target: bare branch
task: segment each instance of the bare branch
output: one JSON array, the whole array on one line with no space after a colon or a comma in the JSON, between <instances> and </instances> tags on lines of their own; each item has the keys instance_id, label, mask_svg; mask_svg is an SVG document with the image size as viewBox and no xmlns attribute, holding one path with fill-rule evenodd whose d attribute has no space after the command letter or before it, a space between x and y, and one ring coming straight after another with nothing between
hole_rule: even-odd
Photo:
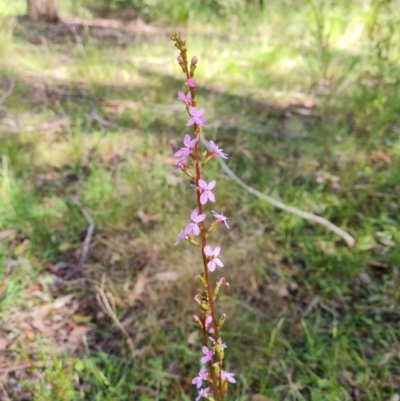
<instances>
[{"instance_id":1,"label":"bare branch","mask_svg":"<svg viewBox=\"0 0 400 401\"><path fill-rule=\"evenodd\" d=\"M355 239L343 230L324 218L301 210L295 207L287 205L269 196L262 193L246 184L238 177L232 171L223 160L222 158L217 158L220 165L226 174L235 182L244 189L250 193L280 209L298 216L308 221L322 225L342 238L351 249L355 244ZM201 141L210 151L211 149L204 137L204 135L201 135Z\"/></svg>"}]
</instances>

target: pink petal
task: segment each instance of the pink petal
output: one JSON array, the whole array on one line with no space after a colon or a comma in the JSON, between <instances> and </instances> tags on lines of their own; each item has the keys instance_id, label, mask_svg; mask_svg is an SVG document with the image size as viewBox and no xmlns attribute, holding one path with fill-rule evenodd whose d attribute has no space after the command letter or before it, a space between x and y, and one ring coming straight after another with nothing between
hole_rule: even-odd
<instances>
[{"instance_id":1,"label":"pink petal","mask_svg":"<svg viewBox=\"0 0 400 401\"><path fill-rule=\"evenodd\" d=\"M190 224L192 223L188 224L184 230L184 232L185 236L191 233L192 231L192 224Z\"/></svg>"},{"instance_id":2,"label":"pink petal","mask_svg":"<svg viewBox=\"0 0 400 401\"><path fill-rule=\"evenodd\" d=\"M184 102L186 99L186 97L182 91L178 91L178 98L179 100Z\"/></svg>"},{"instance_id":3,"label":"pink petal","mask_svg":"<svg viewBox=\"0 0 400 401\"><path fill-rule=\"evenodd\" d=\"M196 116L197 115L197 111L195 107L191 106L190 106L189 110L189 114L192 116Z\"/></svg>"},{"instance_id":4,"label":"pink petal","mask_svg":"<svg viewBox=\"0 0 400 401\"><path fill-rule=\"evenodd\" d=\"M214 256L216 257L220 254L221 248L222 247L218 246L214 248L213 255Z\"/></svg>"},{"instance_id":5,"label":"pink petal","mask_svg":"<svg viewBox=\"0 0 400 401\"><path fill-rule=\"evenodd\" d=\"M199 226L195 224L193 225L192 226L192 227L194 235L199 235L200 231L199 227L197 227Z\"/></svg>"},{"instance_id":6,"label":"pink petal","mask_svg":"<svg viewBox=\"0 0 400 401\"><path fill-rule=\"evenodd\" d=\"M206 218L205 213L202 214L196 217L195 222L198 223L202 222L205 218L205 216Z\"/></svg>"},{"instance_id":7,"label":"pink petal","mask_svg":"<svg viewBox=\"0 0 400 401\"><path fill-rule=\"evenodd\" d=\"M183 142L186 147L190 147L188 146L190 143L190 139L191 141L190 135L186 134L185 135L183 141Z\"/></svg>"},{"instance_id":8,"label":"pink petal","mask_svg":"<svg viewBox=\"0 0 400 401\"><path fill-rule=\"evenodd\" d=\"M206 204L210 194L212 193L210 193L205 192L201 194L200 198L200 202L203 206L204 205ZM215 202L215 199L214 200Z\"/></svg>"},{"instance_id":9,"label":"pink petal","mask_svg":"<svg viewBox=\"0 0 400 401\"><path fill-rule=\"evenodd\" d=\"M223 267L224 265L222 261L218 258L216 258L214 259L216 264L220 267Z\"/></svg>"},{"instance_id":10,"label":"pink petal","mask_svg":"<svg viewBox=\"0 0 400 401\"><path fill-rule=\"evenodd\" d=\"M189 120L187 124L187 126L190 126L194 124L195 123L195 119L193 118L189 119Z\"/></svg>"},{"instance_id":11,"label":"pink petal","mask_svg":"<svg viewBox=\"0 0 400 401\"><path fill-rule=\"evenodd\" d=\"M196 219L198 215L198 210L196 209L194 209L191 213L190 217L192 221L196 221Z\"/></svg>"},{"instance_id":12,"label":"pink petal","mask_svg":"<svg viewBox=\"0 0 400 401\"><path fill-rule=\"evenodd\" d=\"M211 247L211 246L208 245L204 247L204 251L205 255L209 257L213 256L213 251Z\"/></svg>"},{"instance_id":13,"label":"pink petal","mask_svg":"<svg viewBox=\"0 0 400 401\"><path fill-rule=\"evenodd\" d=\"M214 180L210 181L210 182L207 187L208 190L212 190L215 186L216 185L216 181Z\"/></svg>"},{"instance_id":14,"label":"pink petal","mask_svg":"<svg viewBox=\"0 0 400 401\"><path fill-rule=\"evenodd\" d=\"M188 146L189 148L193 148L197 142L198 138L193 138L195 139L191 140Z\"/></svg>"},{"instance_id":15,"label":"pink petal","mask_svg":"<svg viewBox=\"0 0 400 401\"><path fill-rule=\"evenodd\" d=\"M207 184L204 180L200 179L199 179L198 183L199 187L203 189L207 189Z\"/></svg>"},{"instance_id":16,"label":"pink petal","mask_svg":"<svg viewBox=\"0 0 400 401\"><path fill-rule=\"evenodd\" d=\"M212 321L212 316L210 315L208 315L205 320L205 326L207 327Z\"/></svg>"},{"instance_id":17,"label":"pink petal","mask_svg":"<svg viewBox=\"0 0 400 401\"><path fill-rule=\"evenodd\" d=\"M217 147L215 143L211 140L208 142L210 143L210 147L214 150L217 150Z\"/></svg>"},{"instance_id":18,"label":"pink petal","mask_svg":"<svg viewBox=\"0 0 400 401\"><path fill-rule=\"evenodd\" d=\"M206 109L202 108L201 109L197 111L196 116L199 117L203 116L203 115L205 111L205 110Z\"/></svg>"},{"instance_id":19,"label":"pink petal","mask_svg":"<svg viewBox=\"0 0 400 401\"><path fill-rule=\"evenodd\" d=\"M214 194L210 191L204 194L208 194L208 198L211 202L215 202L215 198Z\"/></svg>"},{"instance_id":20,"label":"pink petal","mask_svg":"<svg viewBox=\"0 0 400 401\"><path fill-rule=\"evenodd\" d=\"M215 261L214 259L208 262L208 268L210 272L214 272L216 267Z\"/></svg>"},{"instance_id":21,"label":"pink petal","mask_svg":"<svg viewBox=\"0 0 400 401\"><path fill-rule=\"evenodd\" d=\"M180 150L175 153L174 152L174 157L180 157L184 155L185 154L185 150L186 149L182 148Z\"/></svg>"}]
</instances>

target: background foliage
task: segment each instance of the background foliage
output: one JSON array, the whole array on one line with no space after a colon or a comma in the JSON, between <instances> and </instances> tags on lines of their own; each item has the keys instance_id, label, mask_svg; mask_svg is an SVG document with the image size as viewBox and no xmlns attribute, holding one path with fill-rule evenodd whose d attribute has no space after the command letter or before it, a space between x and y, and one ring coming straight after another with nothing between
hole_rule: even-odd
<instances>
[{"instance_id":1,"label":"background foliage","mask_svg":"<svg viewBox=\"0 0 400 401\"><path fill-rule=\"evenodd\" d=\"M196 267L192 248L172 245L192 206L185 179L169 172L185 126L185 116L175 98L183 83L169 35L178 29L187 39L191 53L198 55L199 99L207 111L207 138L217 141L230 156L227 164L244 182L286 203L325 217L352 234L358 242L351 250L327 230L275 209L230 182L216 164L210 174L219 178L215 194L222 209L231 219L232 230L216 232L223 249L224 272L231 285L222 302L228 316L226 327L228 370L237 373L238 383L229 400L399 400L400 310L399 272L400 118L399 98L400 10L399 1L278 1L274 2L212 1L61 2L61 25L32 24L20 16L26 12L26 1L0 2L0 100L0 320L0 398L16 400L187 400L196 396L190 382L198 370L199 344L190 317L195 309L191 299L197 287L190 276ZM135 345L133 355L101 298L103 294ZM96 226L84 264L79 264L89 223L83 211L88 211Z\"/></svg>"}]
</instances>

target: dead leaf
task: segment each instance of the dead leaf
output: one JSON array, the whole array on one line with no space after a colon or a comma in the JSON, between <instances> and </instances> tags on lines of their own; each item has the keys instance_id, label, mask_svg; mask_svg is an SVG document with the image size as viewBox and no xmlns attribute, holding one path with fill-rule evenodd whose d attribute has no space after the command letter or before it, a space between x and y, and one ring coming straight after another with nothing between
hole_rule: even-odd
<instances>
[{"instance_id":1,"label":"dead leaf","mask_svg":"<svg viewBox=\"0 0 400 401\"><path fill-rule=\"evenodd\" d=\"M158 281L163 282L176 281L178 277L178 276L177 272L172 271L169 271L165 272L158 273L153 277Z\"/></svg>"},{"instance_id":2,"label":"dead leaf","mask_svg":"<svg viewBox=\"0 0 400 401\"><path fill-rule=\"evenodd\" d=\"M16 235L16 231L14 230L4 230L0 231L0 241L6 240L7 239L12 240L14 239Z\"/></svg>"},{"instance_id":3,"label":"dead leaf","mask_svg":"<svg viewBox=\"0 0 400 401\"><path fill-rule=\"evenodd\" d=\"M273 401L272 399L266 396L260 394L256 394L256 395L251 396L251 401Z\"/></svg>"},{"instance_id":4,"label":"dead leaf","mask_svg":"<svg viewBox=\"0 0 400 401\"><path fill-rule=\"evenodd\" d=\"M198 341L199 331L197 330L192 332L188 335L187 342L190 345L194 345L198 343Z\"/></svg>"},{"instance_id":5,"label":"dead leaf","mask_svg":"<svg viewBox=\"0 0 400 401\"><path fill-rule=\"evenodd\" d=\"M52 306L54 309L58 309L62 308L68 304L72 299L72 295L67 295L56 299L53 303Z\"/></svg>"},{"instance_id":6,"label":"dead leaf","mask_svg":"<svg viewBox=\"0 0 400 401\"><path fill-rule=\"evenodd\" d=\"M81 325L77 325L69 334L68 338L70 343L74 345L78 345L82 342L82 338L89 332L93 329L92 328L85 326Z\"/></svg>"},{"instance_id":7,"label":"dead leaf","mask_svg":"<svg viewBox=\"0 0 400 401\"><path fill-rule=\"evenodd\" d=\"M140 208L137 212L137 216L141 222L145 225L146 225L156 220L159 216L159 214L147 214L143 211Z\"/></svg>"},{"instance_id":8,"label":"dead leaf","mask_svg":"<svg viewBox=\"0 0 400 401\"><path fill-rule=\"evenodd\" d=\"M33 341L35 338L35 332L31 329L24 329L22 330L24 333L26 338L28 338L28 340Z\"/></svg>"},{"instance_id":9,"label":"dead leaf","mask_svg":"<svg viewBox=\"0 0 400 401\"><path fill-rule=\"evenodd\" d=\"M287 298L289 297L289 293L287 289L287 286L285 285L283 285L279 287L277 291L279 297L282 298Z\"/></svg>"},{"instance_id":10,"label":"dead leaf","mask_svg":"<svg viewBox=\"0 0 400 401\"><path fill-rule=\"evenodd\" d=\"M8 341L4 338L0 338L0 351L4 351L2 350L6 349L7 345L8 345Z\"/></svg>"},{"instance_id":11,"label":"dead leaf","mask_svg":"<svg viewBox=\"0 0 400 401\"><path fill-rule=\"evenodd\" d=\"M183 181L183 177L181 176L171 174L167 174L166 177L166 181L167 185L174 187L178 185Z\"/></svg>"},{"instance_id":12,"label":"dead leaf","mask_svg":"<svg viewBox=\"0 0 400 401\"><path fill-rule=\"evenodd\" d=\"M129 295L128 300L128 304L129 306L133 306L136 300L143 292L145 288L146 276L147 272L146 269L143 271L138 273L137 279L132 293Z\"/></svg>"}]
</instances>

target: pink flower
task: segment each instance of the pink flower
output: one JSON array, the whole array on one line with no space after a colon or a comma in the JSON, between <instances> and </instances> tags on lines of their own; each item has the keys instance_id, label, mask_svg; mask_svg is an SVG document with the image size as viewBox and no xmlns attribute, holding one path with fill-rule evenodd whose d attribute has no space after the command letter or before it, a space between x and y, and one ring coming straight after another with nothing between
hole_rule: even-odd
<instances>
[{"instance_id":1,"label":"pink flower","mask_svg":"<svg viewBox=\"0 0 400 401\"><path fill-rule=\"evenodd\" d=\"M200 398L204 397L204 398L208 397L210 391L210 387L206 387L208 388L203 389L199 392L198 397L197 396L196 401L199 401L200 399Z\"/></svg>"},{"instance_id":2,"label":"pink flower","mask_svg":"<svg viewBox=\"0 0 400 401\"><path fill-rule=\"evenodd\" d=\"M189 78L186 82L187 87L190 89L195 89L196 85L193 79L191 78Z\"/></svg>"},{"instance_id":3,"label":"pink flower","mask_svg":"<svg viewBox=\"0 0 400 401\"><path fill-rule=\"evenodd\" d=\"M203 364L207 363L207 362L212 360L213 355L213 351L207 350L209 349L205 346L203 346L202 351L204 355L201 359L201 363Z\"/></svg>"},{"instance_id":4,"label":"pink flower","mask_svg":"<svg viewBox=\"0 0 400 401\"><path fill-rule=\"evenodd\" d=\"M191 99L191 94L190 92L186 95L181 91L178 92L178 98L176 98L184 103L184 104L189 105L190 105L192 98Z\"/></svg>"},{"instance_id":5,"label":"pink flower","mask_svg":"<svg viewBox=\"0 0 400 401\"><path fill-rule=\"evenodd\" d=\"M182 148L173 155L176 157L183 157L187 158L190 154L191 153L191 149L194 147L197 142L198 138L191 139L190 136L191 135L186 134L184 137L183 144L184 142L185 147Z\"/></svg>"},{"instance_id":6,"label":"pink flower","mask_svg":"<svg viewBox=\"0 0 400 401\"><path fill-rule=\"evenodd\" d=\"M221 371L221 379L224 381L229 381L231 383L236 383L236 381L233 376L235 375L233 373L229 373L222 370Z\"/></svg>"},{"instance_id":7,"label":"pink flower","mask_svg":"<svg viewBox=\"0 0 400 401\"><path fill-rule=\"evenodd\" d=\"M186 230L187 229L183 230L179 233L177 237L174 245L176 246L179 242L181 239L185 239L187 235Z\"/></svg>"},{"instance_id":8,"label":"pink flower","mask_svg":"<svg viewBox=\"0 0 400 401\"><path fill-rule=\"evenodd\" d=\"M201 194L200 198L200 202L202 205L206 204L209 199L211 202L215 202L215 198L214 193L210 191L215 187L216 183L216 181L215 180L209 181L211 182L207 184L204 180L200 179L198 183L200 190Z\"/></svg>"},{"instance_id":9,"label":"pink flower","mask_svg":"<svg viewBox=\"0 0 400 401\"><path fill-rule=\"evenodd\" d=\"M189 113L191 116L187 124L187 126L190 126L194 124L195 123L200 126L203 126L204 121L204 117L203 117L205 110L204 108L199 109L201 110L196 110L196 108L191 106L189 109Z\"/></svg>"},{"instance_id":10,"label":"pink flower","mask_svg":"<svg viewBox=\"0 0 400 401\"><path fill-rule=\"evenodd\" d=\"M212 150L209 154L211 155L209 156L219 155L221 158L228 159L228 158L227 154L223 152L223 149L219 149L219 148L212 140L210 141L209 142L210 146L212 149Z\"/></svg>"},{"instance_id":11,"label":"pink flower","mask_svg":"<svg viewBox=\"0 0 400 401\"><path fill-rule=\"evenodd\" d=\"M185 159L181 159L183 160L179 160L173 167L171 171L173 171L179 169L183 170L186 166L183 162Z\"/></svg>"},{"instance_id":12,"label":"pink flower","mask_svg":"<svg viewBox=\"0 0 400 401\"><path fill-rule=\"evenodd\" d=\"M216 224L220 224L221 222L225 222L224 223L228 229L230 228L227 223L228 218L221 213L221 214L218 213L214 211L212 211L212 213L216 219L215 225Z\"/></svg>"},{"instance_id":13,"label":"pink flower","mask_svg":"<svg viewBox=\"0 0 400 401\"><path fill-rule=\"evenodd\" d=\"M220 251L220 246L215 247L214 251L211 246L207 245L204 248L204 252L209 259L209 261L207 265L210 272L213 272L215 269L217 264L219 267L223 267L224 265L221 260L216 257L219 255Z\"/></svg>"},{"instance_id":14,"label":"pink flower","mask_svg":"<svg viewBox=\"0 0 400 401\"><path fill-rule=\"evenodd\" d=\"M206 379L208 377L208 373L204 367L202 367L199 372L198 376L196 377L192 380L192 384L196 385L197 388L200 388L202 385L202 381Z\"/></svg>"},{"instance_id":15,"label":"pink flower","mask_svg":"<svg viewBox=\"0 0 400 401\"><path fill-rule=\"evenodd\" d=\"M196 210L193 210L190 216L192 222L187 225L185 229L186 234L190 234L192 231L194 235L199 235L200 231L198 224L202 222L205 218L206 217L204 213L198 215L198 210L194 209Z\"/></svg>"}]
</instances>

